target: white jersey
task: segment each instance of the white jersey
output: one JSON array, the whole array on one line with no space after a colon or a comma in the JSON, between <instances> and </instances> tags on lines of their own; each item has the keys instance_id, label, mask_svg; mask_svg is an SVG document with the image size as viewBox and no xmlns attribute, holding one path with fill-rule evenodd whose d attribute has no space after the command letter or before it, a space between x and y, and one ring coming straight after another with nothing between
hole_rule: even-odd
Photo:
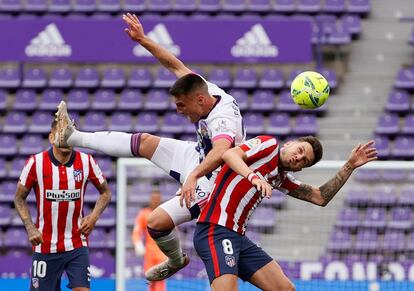
<instances>
[{"instance_id":1,"label":"white jersey","mask_svg":"<svg viewBox=\"0 0 414 291\"><path fill-rule=\"evenodd\" d=\"M204 116L196 123L197 137L197 145L196 149L199 153L199 163L203 160L212 148L213 142L216 140L223 138L227 139L231 142L232 146L237 146L241 144L245 141L245 131L239 107L235 99L230 95L216 85L205 80L208 86L208 90L210 94L218 99L215 105L208 115ZM214 171L219 172L220 167Z\"/></svg>"}]
</instances>

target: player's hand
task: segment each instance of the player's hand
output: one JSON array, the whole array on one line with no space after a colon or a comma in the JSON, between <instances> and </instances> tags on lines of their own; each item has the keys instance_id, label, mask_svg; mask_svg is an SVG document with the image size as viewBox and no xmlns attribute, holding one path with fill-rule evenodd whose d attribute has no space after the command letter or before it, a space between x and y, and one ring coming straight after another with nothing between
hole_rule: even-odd
<instances>
[{"instance_id":1,"label":"player's hand","mask_svg":"<svg viewBox=\"0 0 414 291\"><path fill-rule=\"evenodd\" d=\"M126 13L128 14L123 14L122 18L126 23L129 27L124 29L124 30L132 40L139 42L144 38L145 38L144 30L142 25L138 19L138 17L134 14Z\"/></svg>"},{"instance_id":2,"label":"player's hand","mask_svg":"<svg viewBox=\"0 0 414 291\"><path fill-rule=\"evenodd\" d=\"M253 179L251 183L252 183L261 194L264 197L270 198L272 194L272 187L270 184L263 180L259 178L255 178L257 179Z\"/></svg>"},{"instance_id":3,"label":"player's hand","mask_svg":"<svg viewBox=\"0 0 414 291\"><path fill-rule=\"evenodd\" d=\"M98 217L92 214L90 214L82 218L81 223L80 230L79 228L80 233L85 235L89 235L94 228L95 225L98 219Z\"/></svg>"},{"instance_id":4,"label":"player's hand","mask_svg":"<svg viewBox=\"0 0 414 291\"><path fill-rule=\"evenodd\" d=\"M377 151L375 147L373 147L374 145L374 141L372 140L364 144L358 144L352 151L348 160L349 165L354 169L359 167L369 162L377 159Z\"/></svg>"},{"instance_id":5,"label":"player's hand","mask_svg":"<svg viewBox=\"0 0 414 291\"><path fill-rule=\"evenodd\" d=\"M185 200L185 201L187 208L191 208L191 203L195 201L195 191L197 183L197 178L195 177L190 174L185 181L182 187L181 186L180 200L180 204L182 208L183 206L183 200Z\"/></svg>"},{"instance_id":6,"label":"player's hand","mask_svg":"<svg viewBox=\"0 0 414 291\"><path fill-rule=\"evenodd\" d=\"M30 243L31 241L32 246L36 246L42 243L43 243L43 239L40 231L33 225L27 229L27 231L29 239Z\"/></svg>"}]
</instances>

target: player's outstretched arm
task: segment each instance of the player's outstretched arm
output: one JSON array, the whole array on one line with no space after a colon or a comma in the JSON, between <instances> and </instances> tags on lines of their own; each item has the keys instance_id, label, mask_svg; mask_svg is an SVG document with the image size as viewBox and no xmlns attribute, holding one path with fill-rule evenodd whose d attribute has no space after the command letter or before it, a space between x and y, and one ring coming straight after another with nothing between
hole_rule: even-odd
<instances>
[{"instance_id":1,"label":"player's outstretched arm","mask_svg":"<svg viewBox=\"0 0 414 291\"><path fill-rule=\"evenodd\" d=\"M161 64L176 75L178 79L179 78L187 74L192 73L192 71L188 68L177 58L170 52L163 47L152 40L145 35L143 27L138 18L135 14L128 13L123 15L123 19L129 27L124 30L131 39L137 42L150 52L154 57L158 59Z\"/></svg>"},{"instance_id":2,"label":"player's outstretched arm","mask_svg":"<svg viewBox=\"0 0 414 291\"><path fill-rule=\"evenodd\" d=\"M306 184L301 184L296 190L289 192L290 196L322 206L326 206L332 199L346 182L355 169L369 162L377 159L377 153L376 148L373 147L375 141L371 141L365 144L358 144L352 151L348 160L337 173L333 178L318 188L316 188Z\"/></svg>"},{"instance_id":3,"label":"player's outstretched arm","mask_svg":"<svg viewBox=\"0 0 414 291\"><path fill-rule=\"evenodd\" d=\"M41 234L32 221L30 213L28 207L26 199L30 191L29 189L28 189L19 182L17 188L15 195L14 202L15 208L21 219L27 231L29 240L33 246L36 246L44 241Z\"/></svg>"}]
</instances>

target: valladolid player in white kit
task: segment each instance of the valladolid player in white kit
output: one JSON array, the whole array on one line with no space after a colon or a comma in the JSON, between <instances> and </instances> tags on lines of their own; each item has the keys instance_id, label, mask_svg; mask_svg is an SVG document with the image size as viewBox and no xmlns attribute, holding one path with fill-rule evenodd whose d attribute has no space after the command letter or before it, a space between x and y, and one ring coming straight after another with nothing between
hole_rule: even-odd
<instances>
[{"instance_id":1,"label":"valladolid player in white kit","mask_svg":"<svg viewBox=\"0 0 414 291\"><path fill-rule=\"evenodd\" d=\"M200 210L205 204L210 193L216 176L222 163L222 154L228 149L243 142L245 138L245 134L240 111L235 99L217 86L208 82L202 77L194 73L172 54L145 35L141 24L136 16L128 13L122 17L128 26L125 30L132 40L136 41L150 52L159 62L176 75L178 79L170 89L170 93L173 97L178 113L182 114L196 125L197 143L159 137L146 133L99 132L91 133L77 131L68 115L66 105L63 101L58 107L57 117L59 130L55 142L58 147L77 146L101 151L109 155L119 157L145 157L164 170L181 184L180 197L176 196L156 208L150 215L148 219L148 231L159 247L167 256L168 260L149 269L145 275L148 280L153 281L166 279L188 264L189 258L182 251L175 226L198 217ZM187 207L183 206L184 199Z\"/></svg>"}]
</instances>

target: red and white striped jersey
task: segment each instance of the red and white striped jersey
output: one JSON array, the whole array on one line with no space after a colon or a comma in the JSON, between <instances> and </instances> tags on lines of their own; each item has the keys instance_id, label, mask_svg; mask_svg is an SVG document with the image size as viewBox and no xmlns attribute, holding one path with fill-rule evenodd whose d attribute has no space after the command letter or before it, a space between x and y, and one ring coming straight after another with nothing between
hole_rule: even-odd
<instances>
[{"instance_id":1,"label":"red and white striped jersey","mask_svg":"<svg viewBox=\"0 0 414 291\"><path fill-rule=\"evenodd\" d=\"M75 151L73 151L69 162L63 165L54 157L52 149L31 156L27 161L22 171L20 178L20 183L28 189L34 188L36 197L37 211L36 227L38 228L42 235L44 242L32 249L36 252L43 253L52 253L68 251L84 246L88 245L87 237L79 232L80 225L83 214L83 199L88 180L97 186L105 182L105 179L99 167L91 155Z\"/></svg>"},{"instance_id":2,"label":"red and white striped jersey","mask_svg":"<svg viewBox=\"0 0 414 291\"><path fill-rule=\"evenodd\" d=\"M247 223L252 214L263 198L263 197L249 181L236 173L226 163L217 176L214 187L207 203L200 215L198 222L206 222L223 226L241 234L245 233ZM276 189L280 190L285 194L298 188L301 183L290 174L284 171L279 171L279 144L275 138L268 136L259 136L243 143L240 147L246 154L247 158L246 163L254 172L265 179Z\"/></svg>"}]
</instances>

